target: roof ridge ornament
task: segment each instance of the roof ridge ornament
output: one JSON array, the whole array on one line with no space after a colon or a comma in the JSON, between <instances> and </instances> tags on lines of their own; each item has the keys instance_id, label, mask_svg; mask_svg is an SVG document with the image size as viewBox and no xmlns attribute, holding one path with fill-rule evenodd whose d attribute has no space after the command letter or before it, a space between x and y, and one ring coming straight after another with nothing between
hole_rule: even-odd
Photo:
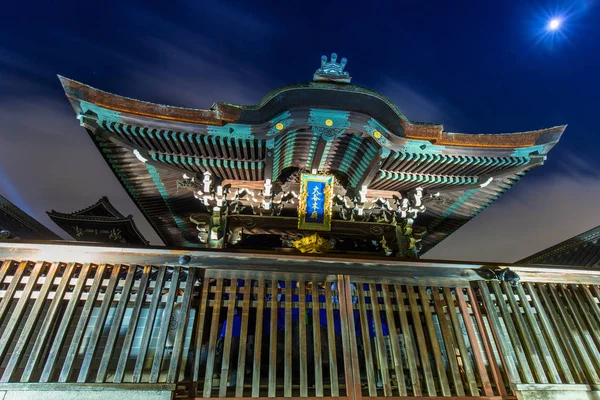
<instances>
[{"instance_id":1,"label":"roof ridge ornament","mask_svg":"<svg viewBox=\"0 0 600 400\"><path fill-rule=\"evenodd\" d=\"M320 81L342 83L350 83L351 78L348 72L344 70L348 60L344 56L339 64L337 62L337 53L331 53L331 61L328 62L327 56L323 55L321 58L321 66L314 74L313 81Z\"/></svg>"}]
</instances>

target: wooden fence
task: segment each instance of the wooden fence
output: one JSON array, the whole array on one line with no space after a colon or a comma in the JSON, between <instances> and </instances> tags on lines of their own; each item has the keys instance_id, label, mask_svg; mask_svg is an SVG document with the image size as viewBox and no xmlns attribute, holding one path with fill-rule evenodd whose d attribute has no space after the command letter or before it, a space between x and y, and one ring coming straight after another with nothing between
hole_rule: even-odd
<instances>
[{"instance_id":1,"label":"wooden fence","mask_svg":"<svg viewBox=\"0 0 600 400\"><path fill-rule=\"evenodd\" d=\"M177 384L183 389L177 394L183 397L226 398L260 397L333 398L387 397L513 399L515 384L600 384L600 293L597 276L576 273L559 275L564 283L557 283L556 271L548 270L546 283L542 273L522 273L523 280L515 285L471 273L478 268L438 266L445 276L429 273L434 264L415 265L422 273L373 266L369 273L329 262L327 269L269 260L269 268L235 262L226 265L165 265L163 258L137 265L128 255L122 264L114 263L115 255L107 256L106 263L28 261L12 254L11 260L0 261L0 383L131 384Z\"/></svg>"}]
</instances>

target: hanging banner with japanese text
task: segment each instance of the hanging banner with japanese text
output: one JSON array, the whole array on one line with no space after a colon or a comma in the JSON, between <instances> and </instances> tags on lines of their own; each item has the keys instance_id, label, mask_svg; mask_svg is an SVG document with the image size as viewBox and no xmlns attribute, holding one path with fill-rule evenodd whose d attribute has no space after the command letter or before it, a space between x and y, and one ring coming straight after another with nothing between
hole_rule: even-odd
<instances>
[{"instance_id":1,"label":"hanging banner with japanese text","mask_svg":"<svg viewBox=\"0 0 600 400\"><path fill-rule=\"evenodd\" d=\"M300 199L298 213L298 228L306 230L316 230L331 231L332 205L333 183L333 176L320 175L302 174L301 179Z\"/></svg>"}]
</instances>

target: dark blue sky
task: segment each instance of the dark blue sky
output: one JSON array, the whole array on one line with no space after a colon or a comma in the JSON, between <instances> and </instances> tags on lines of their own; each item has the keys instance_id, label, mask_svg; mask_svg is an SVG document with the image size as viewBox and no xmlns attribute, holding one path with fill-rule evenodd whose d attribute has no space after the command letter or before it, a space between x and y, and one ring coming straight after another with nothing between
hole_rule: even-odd
<instances>
[{"instance_id":1,"label":"dark blue sky","mask_svg":"<svg viewBox=\"0 0 600 400\"><path fill-rule=\"evenodd\" d=\"M597 129L600 107L600 46L599 1L454 1L366 2L242 1L158 2L59 2L55 4L12 2L4 6L0 35L0 156L0 192L53 229L60 232L43 214L49 208L65 211L84 207L106 193L125 212L142 219L99 156L84 130L80 128L55 76L60 74L114 93L154 102L206 109L215 101L253 104L274 87L310 80L322 54L334 52L349 59L347 68L356 84L378 90L395 101L406 116L415 121L443 123L448 131L471 133L517 132L566 124L570 125L543 168L535 169L500 200L429 254L433 257L512 261L600 223L599 135ZM545 34L545 24L554 15L565 18L560 33Z\"/></svg>"}]
</instances>

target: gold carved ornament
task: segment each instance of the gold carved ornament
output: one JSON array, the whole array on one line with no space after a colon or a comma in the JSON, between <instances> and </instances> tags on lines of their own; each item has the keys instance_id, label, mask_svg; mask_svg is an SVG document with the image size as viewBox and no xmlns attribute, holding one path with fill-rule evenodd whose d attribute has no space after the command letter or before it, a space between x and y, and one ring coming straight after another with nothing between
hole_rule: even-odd
<instances>
[{"instance_id":1,"label":"gold carved ornament","mask_svg":"<svg viewBox=\"0 0 600 400\"><path fill-rule=\"evenodd\" d=\"M331 247L331 243L327 240L321 237L316 233L311 235L292 242L295 248L299 250L303 253L324 253L328 251Z\"/></svg>"}]
</instances>

